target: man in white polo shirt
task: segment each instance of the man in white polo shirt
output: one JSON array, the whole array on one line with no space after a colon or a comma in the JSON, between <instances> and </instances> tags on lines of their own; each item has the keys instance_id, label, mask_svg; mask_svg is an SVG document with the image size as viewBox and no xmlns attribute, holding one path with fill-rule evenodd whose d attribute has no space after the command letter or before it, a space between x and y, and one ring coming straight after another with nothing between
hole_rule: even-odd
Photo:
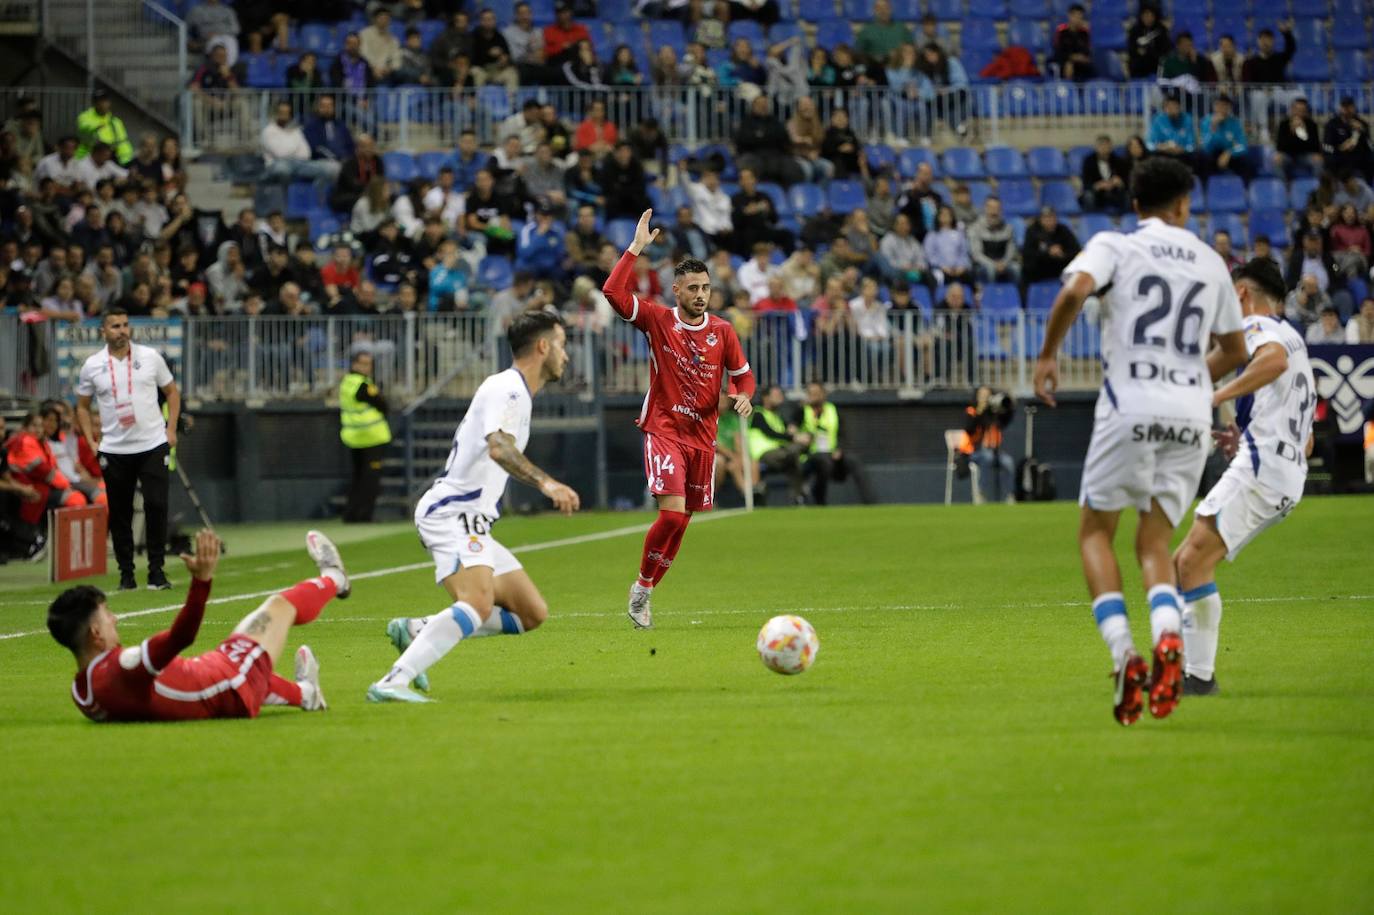
<instances>
[{"instance_id":1,"label":"man in white polo shirt","mask_svg":"<svg viewBox=\"0 0 1374 915\"><path fill-rule=\"evenodd\" d=\"M163 567L167 536L168 486L168 454L175 446L180 407L179 391L161 354L149 347L131 343L128 314L119 308L104 311L101 328L106 346L89 357L82 367L77 385L79 426L89 441L97 443L109 498L109 526L120 574L120 590L137 589L134 573L133 498L136 486L142 487L146 528L149 590L170 589ZM98 435L93 427L90 405L95 398L102 423ZM168 417L165 422L157 397L160 390L166 397Z\"/></svg>"}]
</instances>

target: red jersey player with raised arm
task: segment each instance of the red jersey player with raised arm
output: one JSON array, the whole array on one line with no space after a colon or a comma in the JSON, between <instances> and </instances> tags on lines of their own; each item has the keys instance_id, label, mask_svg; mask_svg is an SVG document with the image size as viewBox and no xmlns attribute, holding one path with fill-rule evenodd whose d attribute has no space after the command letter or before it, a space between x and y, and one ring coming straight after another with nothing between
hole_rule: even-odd
<instances>
[{"instance_id":1,"label":"red jersey player with raised arm","mask_svg":"<svg viewBox=\"0 0 1374 915\"><path fill-rule=\"evenodd\" d=\"M634 239L607 279L603 291L616 313L647 335L650 354L650 384L637 423L644 434L644 464L649 488L656 498L660 513L645 538L638 578L630 589L628 615L637 628L651 628L650 594L674 562L692 513L712 508L718 410L723 379L728 378L728 395L740 417L750 417L755 381L731 323L706 312L712 287L706 264L691 257L676 264L672 289L676 307L671 308L632 293L635 259L660 233L649 228L653 210L645 210L637 224Z\"/></svg>"},{"instance_id":2,"label":"red jersey player with raised arm","mask_svg":"<svg viewBox=\"0 0 1374 915\"><path fill-rule=\"evenodd\" d=\"M179 655L196 640L222 544L210 530L197 535L194 555L181 556L192 576L187 599L171 627L132 647L121 646L114 616L109 610L103 593L89 585L66 590L50 605L47 623L54 638L74 654L79 667L70 692L80 712L96 722L193 720L211 718L257 717L262 705L292 705L309 712L327 707L319 686L319 665L310 649L302 644L295 656L295 682L276 675L272 668L284 649L290 628L313 621L330 599L349 595L349 582L336 547L320 531L310 531L306 536L307 549L321 573L269 598L245 618L215 650L187 659Z\"/></svg>"}]
</instances>

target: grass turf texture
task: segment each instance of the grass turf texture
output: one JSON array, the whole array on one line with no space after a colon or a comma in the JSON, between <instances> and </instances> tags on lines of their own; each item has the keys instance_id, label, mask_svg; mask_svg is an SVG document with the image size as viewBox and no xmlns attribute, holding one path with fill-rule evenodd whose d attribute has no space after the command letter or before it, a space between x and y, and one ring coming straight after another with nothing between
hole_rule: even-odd
<instances>
[{"instance_id":1,"label":"grass turf texture","mask_svg":"<svg viewBox=\"0 0 1374 915\"><path fill-rule=\"evenodd\" d=\"M638 533L522 555L554 613L540 632L461 645L431 672L437 704L421 707L369 706L362 694L394 657L382 630L388 617L433 611L445 604L427 569L364 580L296 637L317 649L329 712L268 709L260 720L100 727L81 719L69 697L72 662L46 635L0 641L0 835L0 897L9 911L96 910L115 897L180 910L766 911L1113 910L1133 899L1165 912L1368 910L1374 903L1374 680L1367 655L1374 636L1369 563L1374 517L1369 499L1310 499L1219 575L1226 606L1217 698L1186 700L1170 720L1121 729L1111 718L1107 655L1093 627L1078 569L1072 504L763 511L692 527L680 560L655 597L656 631L632 632L623 605L641 545ZM285 544L280 527L232 532L214 596L283 587L313 571L301 548L266 553ZM752 646L766 617L792 610L814 622L823 644L816 667L798 679L766 672ZM627 526L646 515L510 518L499 529L511 547ZM391 529L342 547L354 573L424 561L412 533ZM45 587L0 594L0 633L41 628ZM212 605L195 650L212 648L258 600ZM113 595L116 613L177 602L187 577L182 569L174 592ZM1139 644L1149 640L1138 577L1128 571L1126 591ZM171 620L166 613L122 622L124 642L132 645ZM1128 569L1132 525L1124 525L1118 549Z\"/></svg>"}]
</instances>

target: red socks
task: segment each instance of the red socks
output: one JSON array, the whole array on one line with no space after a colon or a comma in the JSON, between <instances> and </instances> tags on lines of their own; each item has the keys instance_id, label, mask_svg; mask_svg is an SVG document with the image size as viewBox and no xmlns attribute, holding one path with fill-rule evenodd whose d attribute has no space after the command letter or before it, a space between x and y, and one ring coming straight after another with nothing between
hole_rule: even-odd
<instances>
[{"instance_id":1,"label":"red socks","mask_svg":"<svg viewBox=\"0 0 1374 915\"><path fill-rule=\"evenodd\" d=\"M690 519L688 513L661 510L657 519L646 535L640 569L639 584L653 587L666 575L679 549Z\"/></svg>"},{"instance_id":2,"label":"red socks","mask_svg":"<svg viewBox=\"0 0 1374 915\"><path fill-rule=\"evenodd\" d=\"M323 576L303 581L284 591L279 594L297 610L294 625L305 625L316 619L324 607L337 593L337 585L330 579Z\"/></svg>"},{"instance_id":3,"label":"red socks","mask_svg":"<svg viewBox=\"0 0 1374 915\"><path fill-rule=\"evenodd\" d=\"M274 673L270 675L269 688L269 704L282 704L296 707L300 707L302 703L302 696L300 686L294 682L281 677ZM280 702L270 701L274 696Z\"/></svg>"}]
</instances>

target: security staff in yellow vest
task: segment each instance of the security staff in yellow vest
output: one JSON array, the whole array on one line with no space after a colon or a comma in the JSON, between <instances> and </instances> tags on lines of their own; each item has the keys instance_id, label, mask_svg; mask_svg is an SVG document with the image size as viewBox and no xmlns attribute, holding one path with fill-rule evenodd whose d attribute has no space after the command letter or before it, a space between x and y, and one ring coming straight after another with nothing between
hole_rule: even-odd
<instances>
[{"instance_id":1,"label":"security staff in yellow vest","mask_svg":"<svg viewBox=\"0 0 1374 915\"><path fill-rule=\"evenodd\" d=\"M112 113L112 101L108 92L98 88L92 95L92 106L78 114L76 125L79 145L76 155L78 159L88 156L92 147L101 142L109 144L112 149L114 159L119 165L127 167L134 157L134 151L123 121Z\"/></svg>"},{"instance_id":2,"label":"security staff in yellow vest","mask_svg":"<svg viewBox=\"0 0 1374 915\"><path fill-rule=\"evenodd\" d=\"M847 449L842 448L841 428L837 409L827 398L827 391L820 383L812 382L807 387L807 401L803 407L801 431L810 438L809 454L803 469L806 476L811 478L812 497L816 505L826 505L829 481L843 482L852 474L863 504L872 504L873 498L866 475L861 465Z\"/></svg>"},{"instance_id":3,"label":"security staff in yellow vest","mask_svg":"<svg viewBox=\"0 0 1374 915\"><path fill-rule=\"evenodd\" d=\"M350 449L352 468L346 507L342 519L345 523L364 523L372 521L376 501L380 492L385 447L391 440L391 434L385 415L387 404L378 386L372 379L373 357L370 352L360 351L353 358L350 372L341 382L339 396L341 419L341 440Z\"/></svg>"},{"instance_id":4,"label":"security staff in yellow vest","mask_svg":"<svg viewBox=\"0 0 1374 915\"><path fill-rule=\"evenodd\" d=\"M793 417L784 417L785 398L781 387L775 384L768 387L759 406L755 408L750 423L748 442L751 458L755 463L756 496L764 495L763 473L770 471L782 472L787 476L791 501L795 504L801 503L802 482L801 459L809 447L810 439L800 431Z\"/></svg>"}]
</instances>

